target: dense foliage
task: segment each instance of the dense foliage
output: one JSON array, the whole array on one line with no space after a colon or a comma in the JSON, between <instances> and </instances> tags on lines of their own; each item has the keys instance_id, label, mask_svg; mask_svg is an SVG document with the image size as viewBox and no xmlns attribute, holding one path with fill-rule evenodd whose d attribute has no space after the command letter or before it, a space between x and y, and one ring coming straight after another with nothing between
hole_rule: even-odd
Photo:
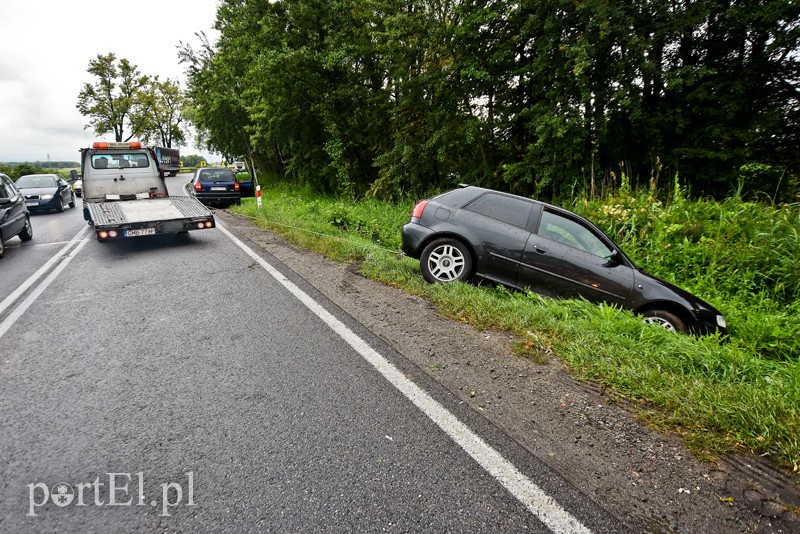
<instances>
[{"instance_id":1,"label":"dense foliage","mask_svg":"<svg viewBox=\"0 0 800 534\"><path fill-rule=\"evenodd\" d=\"M524 0L515 2L496 0L225 0L218 9L219 40L212 45L202 36L197 50L184 43L180 55L188 69L192 119L204 133L207 144L230 159L251 152L255 160L293 180L324 190L395 198L464 182L547 198L568 198L576 188L593 197L619 187L623 172L635 184L662 186L658 178L679 172L694 196L726 196L736 189L744 195L796 202L800 186L798 158L800 123L800 52L800 4L792 0L606 1Z\"/></svg>"}]
</instances>

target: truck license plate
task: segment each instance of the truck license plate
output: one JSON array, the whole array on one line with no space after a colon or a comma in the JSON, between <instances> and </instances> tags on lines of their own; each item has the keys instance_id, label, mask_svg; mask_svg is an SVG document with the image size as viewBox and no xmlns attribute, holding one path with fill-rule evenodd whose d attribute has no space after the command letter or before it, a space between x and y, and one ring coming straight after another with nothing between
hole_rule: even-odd
<instances>
[{"instance_id":1,"label":"truck license plate","mask_svg":"<svg viewBox=\"0 0 800 534\"><path fill-rule=\"evenodd\" d=\"M141 229L136 229L128 230L124 232L125 237L133 237L149 235L153 235L157 232L155 228L145 228Z\"/></svg>"}]
</instances>

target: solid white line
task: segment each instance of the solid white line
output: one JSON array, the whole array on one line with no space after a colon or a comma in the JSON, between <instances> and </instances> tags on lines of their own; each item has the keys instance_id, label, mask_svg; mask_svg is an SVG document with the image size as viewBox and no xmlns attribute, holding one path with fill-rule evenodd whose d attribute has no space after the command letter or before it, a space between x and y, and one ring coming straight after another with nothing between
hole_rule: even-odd
<instances>
[{"instance_id":1,"label":"solid white line","mask_svg":"<svg viewBox=\"0 0 800 534\"><path fill-rule=\"evenodd\" d=\"M82 240L69 254L28 296L18 307L13 310L11 314L0 324L0 338L2 338L11 327L24 313L65 268L68 264L86 244L89 240Z\"/></svg>"},{"instance_id":2,"label":"solid white line","mask_svg":"<svg viewBox=\"0 0 800 534\"><path fill-rule=\"evenodd\" d=\"M0 303L0 315L44 274L51 268L53 264L62 259L69 249L74 246L76 242L83 238L90 228L86 226L61 249L47 262L41 267L13 292Z\"/></svg>"},{"instance_id":3,"label":"solid white line","mask_svg":"<svg viewBox=\"0 0 800 534\"><path fill-rule=\"evenodd\" d=\"M397 389L415 405L476 461L484 469L503 485L507 490L552 531L556 533L588 534L592 532L499 453L471 430L453 414L418 386L362 339L281 273L217 222L217 227L248 255L316 315L367 361Z\"/></svg>"}]
</instances>

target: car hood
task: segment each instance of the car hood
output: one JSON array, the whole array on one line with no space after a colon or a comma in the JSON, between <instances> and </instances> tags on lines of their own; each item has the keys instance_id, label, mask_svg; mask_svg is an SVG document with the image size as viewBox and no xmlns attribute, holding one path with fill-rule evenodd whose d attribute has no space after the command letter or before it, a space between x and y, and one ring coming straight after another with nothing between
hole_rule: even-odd
<instances>
[{"instance_id":1,"label":"car hood","mask_svg":"<svg viewBox=\"0 0 800 534\"><path fill-rule=\"evenodd\" d=\"M57 190L57 187L42 187L38 188L19 188L20 191L24 196L33 195L54 194Z\"/></svg>"},{"instance_id":2,"label":"car hood","mask_svg":"<svg viewBox=\"0 0 800 534\"><path fill-rule=\"evenodd\" d=\"M676 299L684 301L691 309L698 310L705 310L713 312L717 314L721 314L718 310L704 300L689 292L671 283L657 277L641 269L636 269L635 283L642 288L643 295L650 300L657 300L661 299L675 301Z\"/></svg>"}]
</instances>

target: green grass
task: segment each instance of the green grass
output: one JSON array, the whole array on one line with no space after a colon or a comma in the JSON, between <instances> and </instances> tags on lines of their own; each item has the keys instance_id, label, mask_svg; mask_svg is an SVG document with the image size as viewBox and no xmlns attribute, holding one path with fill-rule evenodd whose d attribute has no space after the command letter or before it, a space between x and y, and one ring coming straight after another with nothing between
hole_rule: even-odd
<instances>
[{"instance_id":1,"label":"green grass","mask_svg":"<svg viewBox=\"0 0 800 534\"><path fill-rule=\"evenodd\" d=\"M577 300L560 301L494 287L462 284L430 285L422 279L417 261L400 255L400 228L408 219L414 201L390 203L370 199L357 202L325 196L280 183L270 183L263 188L263 208L259 211L253 198L234 210L254 218L260 225L280 233L297 244L343 262L358 263L362 274L429 299L443 315L483 328L499 328L515 333L517 353L539 362L558 356L578 378L598 382L617 394L635 402L643 419L658 429L678 433L696 454L709 458L737 451L766 455L782 467L800 473L800 239L800 208L796 206L770 207L734 199L722 202L684 200L679 193L666 205L646 195L627 195L594 202L577 201L565 206L586 216L616 240L640 266L697 294L720 309L729 321L730 340L673 335L658 327L645 325L630 312Z\"/></svg>"}]
</instances>

